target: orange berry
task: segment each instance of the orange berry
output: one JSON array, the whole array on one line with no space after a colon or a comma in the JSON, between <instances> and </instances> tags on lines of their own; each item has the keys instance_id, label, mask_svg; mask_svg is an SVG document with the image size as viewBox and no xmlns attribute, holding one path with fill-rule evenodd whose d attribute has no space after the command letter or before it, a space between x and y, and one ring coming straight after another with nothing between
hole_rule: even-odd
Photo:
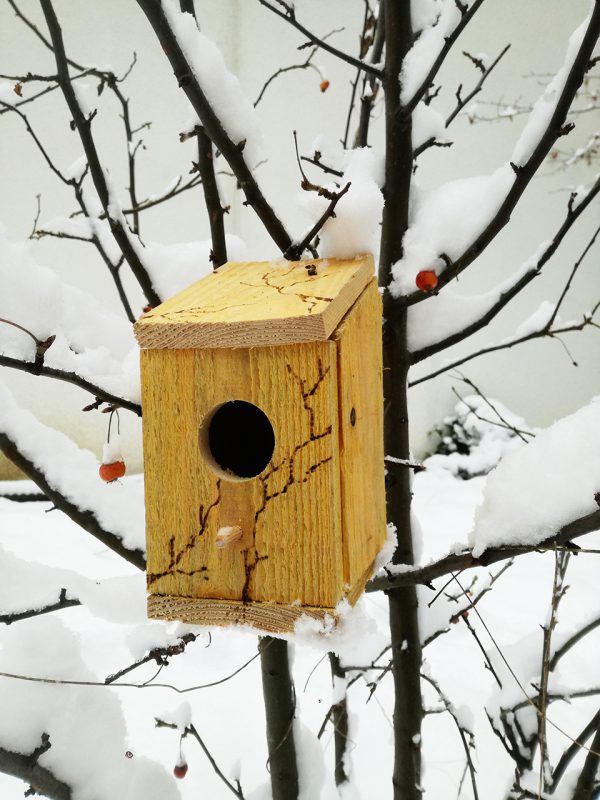
<instances>
[{"instance_id":1,"label":"orange berry","mask_svg":"<svg viewBox=\"0 0 600 800\"><path fill-rule=\"evenodd\" d=\"M319 87L321 91L321 92L325 92L329 87L330 85L330 81L326 79L322 80Z\"/></svg>"},{"instance_id":2,"label":"orange berry","mask_svg":"<svg viewBox=\"0 0 600 800\"><path fill-rule=\"evenodd\" d=\"M423 270L418 273L416 277L416 286L422 291L431 291L435 289L438 283L438 278L436 273L432 270Z\"/></svg>"},{"instance_id":3,"label":"orange berry","mask_svg":"<svg viewBox=\"0 0 600 800\"><path fill-rule=\"evenodd\" d=\"M108 483L112 482L124 476L126 471L126 467L124 461L121 460L107 464L101 464L99 470L99 475L101 479Z\"/></svg>"}]
</instances>

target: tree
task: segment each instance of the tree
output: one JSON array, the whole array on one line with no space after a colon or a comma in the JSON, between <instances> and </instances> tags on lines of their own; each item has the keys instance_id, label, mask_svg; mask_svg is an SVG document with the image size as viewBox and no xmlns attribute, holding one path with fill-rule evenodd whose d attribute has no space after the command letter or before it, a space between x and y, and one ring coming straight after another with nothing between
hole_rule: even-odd
<instances>
[{"instance_id":1,"label":"tree","mask_svg":"<svg viewBox=\"0 0 600 800\"><path fill-rule=\"evenodd\" d=\"M0 96L0 111L18 116L54 176L71 191L77 208L71 216L39 228L37 216L32 234L87 241L97 250L122 302L125 323L41 270L21 248L3 242L2 266L9 305L1 304L0 365L73 383L92 394L87 410L141 414L126 325L138 315L122 276L129 269L149 305L161 303L190 273L165 275L140 231L144 212L200 185L210 221L210 261L215 267L227 261L226 213L216 175L223 167L232 173L249 214L254 213L285 259L340 252L336 226L348 214L364 213L367 240L381 221L378 275L383 297L383 329L386 471L388 522L398 538L389 564L369 583L368 592L385 592L389 606L390 643L375 661L351 666L332 651L329 656L334 685L344 687L366 674L373 692L391 670L395 695L393 792L396 800L416 800L424 795L421 752L424 683L433 688L441 709L452 716L465 751L472 796L479 797L470 726L447 698L439 681L423 670L422 648L448 630L448 617L423 640L418 613L420 586L435 587L435 597L456 585L451 620L470 624L468 617L505 569L494 574L483 588L461 585L460 572L548 549L555 554L554 583L534 694L512 673L523 695L489 715L491 726L514 764L515 780L506 797L550 797L586 741L593 737L568 796L576 800L597 796L600 725L597 711L552 766L549 752L546 711L553 699L575 696L572 687L553 687L552 674L562 656L598 627L598 618L587 620L556 648L552 639L571 554L581 552L575 538L596 530L600 523L591 453L577 472L577 447L585 451L585 436L599 421L594 404L565 421L558 434L546 433L503 462L484 502L472 543L428 564L416 566L410 476L421 467L410 456L408 407L409 369L487 326L545 267L600 191L600 179L571 194L560 227L543 233L544 243L526 265L465 311L447 287L474 264L518 209L521 197L561 138L573 132L572 110L582 84L589 88L600 29L600 3L596 0L569 42L564 63L533 110L509 160L489 176L439 188L420 201L413 197L416 160L432 147L447 147L446 131L479 92L508 49L491 59L468 55L479 75L471 91L457 90L455 107L445 119L435 108L444 61L484 1L383 2L377 10L366 3L358 57L337 48L334 37L309 31L292 2L258 0L309 55L277 72L312 68L315 54L324 51L343 62L353 76L351 106L358 120L350 148L350 112L343 147L330 154L297 152L302 189L317 196L313 224L303 236L293 237L262 190L256 165L253 111L210 41L199 31L192 0L177 6L155 0L137 0L147 24L197 118L180 137L198 143L191 178L181 178L160 196L139 200L135 165L143 130L132 119L125 76L71 60L52 1L40 0L46 28L38 28L14 0L7 1L18 17L55 57L53 74L3 75L11 89ZM46 678L33 658L35 637L55 637L64 651L74 647L51 615L67 606L105 604L114 584L95 592L92 581L64 569L39 570L6 556L7 566L29 586L2 618L5 623L40 617L22 638L11 628L5 640L9 666L4 669L6 703L26 724L1 726L0 769L29 783L33 791L57 798L73 797L87 783L98 796L174 797L174 786L156 766L137 758L135 774L101 755L96 762L82 744L78 752L85 765L75 771L65 758L65 740L47 729L65 702L83 702L83 696L62 694L59 688L96 683L78 654L71 653L64 668L80 667L76 680L55 661L56 677ZM62 513L132 565L143 571L139 483L99 487L93 456L20 409L6 395L0 417L0 448ZM259 638L271 786L274 800L294 800L299 790L298 740L293 722L297 707L285 639ZM96 82L99 105L108 94L119 106L127 144L129 184L124 205L98 149L94 131L97 109L86 108L78 88L81 78ZM536 513L524 532L524 517L507 510L506 490L564 451L572 497L551 505L548 518ZM575 322L563 323L557 314L582 262L596 242L597 230L567 275L559 300L510 340L480 349L412 382L422 382L486 352L596 326L594 304ZM68 112L60 122L77 133L84 155L67 170L57 167L26 107L54 90L62 93ZM226 788L237 797L245 796L238 776L228 777L213 757L195 723L183 713L162 716L158 723L196 740ZM326 719L335 726L335 782L348 783L345 757L349 722L345 694L337 691ZM111 684L148 661L163 667L196 638L188 631L147 648L134 663L105 679ZM92 744L109 731L117 749L125 746L117 700L104 694L84 707L99 720ZM384 176L378 191L369 150L374 107L382 97L384 112ZM28 680L41 698L22 711L15 685ZM456 236L446 235L456 224L456 196L472 210ZM524 438L523 432L492 404L493 422ZM482 645L488 669L501 684L494 661ZM426 314L438 315L433 335L422 322ZM507 517L500 533L497 497ZM81 323L84 317L95 319L93 332ZM36 595L28 588L38 580L43 590ZM98 336L108 352L97 354ZM321 74L321 89L327 92L328 80ZM579 691L597 695L597 686ZM55 310L44 308L53 297Z\"/></svg>"}]
</instances>

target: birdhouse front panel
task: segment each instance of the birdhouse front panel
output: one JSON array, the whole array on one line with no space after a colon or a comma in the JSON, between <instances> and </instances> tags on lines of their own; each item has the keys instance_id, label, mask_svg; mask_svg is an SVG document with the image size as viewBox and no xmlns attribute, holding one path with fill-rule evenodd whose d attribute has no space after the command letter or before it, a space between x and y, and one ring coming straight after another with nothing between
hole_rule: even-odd
<instances>
[{"instance_id":1,"label":"birdhouse front panel","mask_svg":"<svg viewBox=\"0 0 600 800\"><path fill-rule=\"evenodd\" d=\"M381 306L369 258L353 261L229 264L139 320L135 329L142 348L142 371L149 600L149 616L209 624L244 622L272 631L290 631L302 612L321 618L346 597L353 602L364 586L376 554L385 539L381 390ZM244 302L248 283L251 313L261 324L252 326Z\"/></svg>"}]
</instances>

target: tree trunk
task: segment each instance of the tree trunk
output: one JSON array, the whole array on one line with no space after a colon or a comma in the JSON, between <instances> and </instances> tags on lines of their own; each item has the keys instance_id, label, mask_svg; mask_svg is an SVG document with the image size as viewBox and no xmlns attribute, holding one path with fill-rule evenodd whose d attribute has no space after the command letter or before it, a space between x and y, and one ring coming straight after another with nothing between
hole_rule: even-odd
<instances>
[{"instance_id":1,"label":"tree trunk","mask_svg":"<svg viewBox=\"0 0 600 800\"><path fill-rule=\"evenodd\" d=\"M407 377L410 359L407 343L407 325L408 309L401 301L392 297L388 289L392 276L392 265L402 257L402 239L408 227L410 188L413 164L411 115L402 108L400 96L400 76L403 59L413 43L409 0L385 3L386 58L383 85L385 95L386 161L383 220L379 272L379 285L384 288L383 306L384 430L385 453L407 461L410 457L407 392ZM395 695L395 704L393 717L395 744L393 781L395 800L419 800L422 795L421 787L420 730L423 715L420 688L421 649L418 624L416 586L388 591ZM392 562L414 564L411 524L411 493L409 469L404 465L388 463L386 479L387 518L396 528L399 543Z\"/></svg>"},{"instance_id":2,"label":"tree trunk","mask_svg":"<svg viewBox=\"0 0 600 800\"><path fill-rule=\"evenodd\" d=\"M259 644L267 733L267 740L272 793L273 800L298 800L298 776L293 725L295 714L295 695L290 675L287 645L286 641L266 636L259 639Z\"/></svg>"}]
</instances>

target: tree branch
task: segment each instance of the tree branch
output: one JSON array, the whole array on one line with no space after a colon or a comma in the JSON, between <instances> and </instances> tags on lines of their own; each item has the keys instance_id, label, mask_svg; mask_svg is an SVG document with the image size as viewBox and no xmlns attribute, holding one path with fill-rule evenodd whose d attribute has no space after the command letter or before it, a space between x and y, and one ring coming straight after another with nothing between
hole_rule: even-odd
<instances>
[{"instance_id":1,"label":"tree branch","mask_svg":"<svg viewBox=\"0 0 600 800\"><path fill-rule=\"evenodd\" d=\"M142 551L129 549L124 545L120 537L102 527L93 511L78 507L48 483L42 471L19 450L18 446L6 434L0 433L0 449L8 459L14 463L27 477L35 483L54 505L58 509L62 511L82 528L127 561L140 569L145 569L145 557Z\"/></svg>"},{"instance_id":2,"label":"tree branch","mask_svg":"<svg viewBox=\"0 0 600 800\"><path fill-rule=\"evenodd\" d=\"M295 13L293 6L282 0L276 0L283 10L279 9L274 5L266 0L259 0L259 3L287 22L293 27L301 32L308 40L312 44L316 45L338 58L365 72L381 77L382 73L381 69L369 63L356 58L336 48L330 44L323 38L319 38L296 20Z\"/></svg>"},{"instance_id":3,"label":"tree branch","mask_svg":"<svg viewBox=\"0 0 600 800\"><path fill-rule=\"evenodd\" d=\"M170 63L178 82L198 115L207 134L230 166L246 198L246 203L253 208L269 234L283 253L292 243L289 235L262 193L244 158L241 143L234 143L229 137L215 111L195 78L191 67L176 37L167 20L159 0L137 0L138 4L148 19Z\"/></svg>"},{"instance_id":4,"label":"tree branch","mask_svg":"<svg viewBox=\"0 0 600 800\"><path fill-rule=\"evenodd\" d=\"M432 84L444 61L462 32L482 5L485 0L475 0L468 9L464 8L462 12L462 18L456 27L449 36L445 38L444 44L423 81L409 102L404 105L403 113L410 114L423 98Z\"/></svg>"},{"instance_id":5,"label":"tree branch","mask_svg":"<svg viewBox=\"0 0 600 800\"><path fill-rule=\"evenodd\" d=\"M266 715L267 741L269 757L268 762L270 771L273 800L297 800L299 791L298 774L293 725L296 707L294 688L291 680L286 641L266 636L259 639L263 691Z\"/></svg>"},{"instance_id":6,"label":"tree branch","mask_svg":"<svg viewBox=\"0 0 600 800\"><path fill-rule=\"evenodd\" d=\"M410 568L396 575L374 577L366 586L366 592L386 591L391 588L421 584L427 585L437 578L456 572L476 567L487 566L494 563L528 553L550 550L554 551L557 546L568 545L573 539L600 529L600 508L564 526L555 534L536 545L508 546L488 548L480 557L474 557L470 551L449 555L422 567Z\"/></svg>"},{"instance_id":7,"label":"tree branch","mask_svg":"<svg viewBox=\"0 0 600 800\"><path fill-rule=\"evenodd\" d=\"M90 173L100 201L109 222L112 234L150 304L155 307L162 301L154 288L151 280L133 244L130 233L123 222L111 212L110 206L113 202L91 131L92 116L86 117L81 109L72 85L61 30L51 0L40 0L51 38L57 67L58 81L72 116L74 125L77 130L89 165Z\"/></svg>"},{"instance_id":8,"label":"tree branch","mask_svg":"<svg viewBox=\"0 0 600 800\"><path fill-rule=\"evenodd\" d=\"M525 163L513 167L516 173L513 183L499 209L484 229L456 260L439 275L438 289L442 288L455 278L479 256L508 222L512 212L556 140L565 132L563 127L568 111L589 67L590 60L600 33L600 0L595 0L589 23L578 52L574 60L551 117L532 154ZM418 290L397 301L410 305L427 299L427 295Z\"/></svg>"},{"instance_id":9,"label":"tree branch","mask_svg":"<svg viewBox=\"0 0 600 800\"><path fill-rule=\"evenodd\" d=\"M20 779L30 786L35 792L53 800L72 800L72 790L70 786L57 778L50 769L40 766L38 762L39 757L50 748L50 742L47 734L42 734L42 744L29 755L14 752L0 747L0 772L7 774Z\"/></svg>"},{"instance_id":10,"label":"tree branch","mask_svg":"<svg viewBox=\"0 0 600 800\"><path fill-rule=\"evenodd\" d=\"M114 395L75 373L43 365L38 365L32 361L25 361L0 354L0 366L10 367L34 375L49 377L75 385L91 393L98 399L115 406L129 410L141 417L142 410L140 405L132 401Z\"/></svg>"},{"instance_id":11,"label":"tree branch","mask_svg":"<svg viewBox=\"0 0 600 800\"><path fill-rule=\"evenodd\" d=\"M73 598L67 598L66 593L66 589L62 588L60 592L59 598L57 602L37 609L31 609L24 611L0 615L0 624L4 624L9 625L15 622L39 616L66 608L81 605L80 600Z\"/></svg>"},{"instance_id":12,"label":"tree branch","mask_svg":"<svg viewBox=\"0 0 600 800\"><path fill-rule=\"evenodd\" d=\"M600 192L600 178L598 178L582 200L574 207L571 200L565 219L544 251L537 259L534 265L509 288L500 294L497 301L478 319L464 327L460 330L432 344L412 352L410 361L415 364L467 338L489 324L503 308L533 280L539 275L545 265L553 256L564 238L576 221Z\"/></svg>"}]
</instances>

